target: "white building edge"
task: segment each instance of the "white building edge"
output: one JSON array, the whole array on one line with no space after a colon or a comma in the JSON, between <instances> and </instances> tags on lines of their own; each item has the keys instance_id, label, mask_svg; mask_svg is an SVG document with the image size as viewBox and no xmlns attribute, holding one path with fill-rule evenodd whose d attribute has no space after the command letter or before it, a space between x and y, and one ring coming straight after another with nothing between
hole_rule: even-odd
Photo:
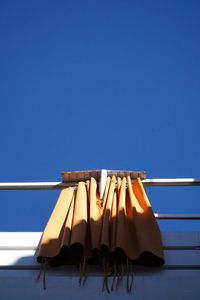
<instances>
[{"instance_id":1,"label":"white building edge","mask_svg":"<svg viewBox=\"0 0 200 300\"><path fill-rule=\"evenodd\" d=\"M46 274L47 290L43 289L42 279L37 281L38 272L40 267L36 260L38 246L42 233L40 232L2 232L0 235L0 300L6 300L19 299L23 300L44 299L53 300L60 298L73 300L94 298L97 299L105 298L112 299L130 299L131 296L135 299L183 299L200 300L200 232L188 232L166 233L162 233L165 257L165 265L161 268L138 268L134 270L134 283L131 295L126 292L126 280L125 278L117 290L109 294L106 292L102 292L102 282L103 278L102 271L94 268L88 271L88 277L84 286L79 286L79 271L74 267L67 267L48 269Z\"/></svg>"},{"instance_id":2,"label":"white building edge","mask_svg":"<svg viewBox=\"0 0 200 300\"><path fill-rule=\"evenodd\" d=\"M89 269L88 273L88 277L84 286L79 286L79 271L74 267L65 267L50 269L47 270L46 276L47 290L43 289L42 279L37 281L38 273L40 269L40 265L36 262L37 252L42 233L40 232L0 232L0 300L10 300L19 299L24 300L43 299L54 300L59 298L72 300L95 299L128 299L132 298L135 300L143 299L147 300L164 299L200 300L200 231L197 232L180 232L162 233L165 259L165 264L162 268L139 267L134 269L134 281L132 294L128 294L126 290L126 280L125 277L118 289L110 293L102 292L102 286L103 276L102 271L94 267ZM187 218L199 219L199 215L191 215ZM186 218L186 216L177 215L171 218ZM170 218L170 215L162 215L161 218ZM109 280L111 284L112 279L110 276ZM173 186L175 184L173 179Z\"/></svg>"}]
</instances>

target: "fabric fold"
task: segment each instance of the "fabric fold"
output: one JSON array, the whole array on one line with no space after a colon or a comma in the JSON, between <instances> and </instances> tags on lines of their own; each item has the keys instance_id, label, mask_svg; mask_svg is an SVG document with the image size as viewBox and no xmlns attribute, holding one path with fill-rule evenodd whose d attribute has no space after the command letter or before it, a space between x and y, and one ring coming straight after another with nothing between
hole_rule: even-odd
<instances>
[{"instance_id":1,"label":"fabric fold","mask_svg":"<svg viewBox=\"0 0 200 300\"><path fill-rule=\"evenodd\" d=\"M70 187L71 188L64 188L61 192L58 199L54 209L43 233L42 239L40 245L39 254L37 258L38 263L42 263L42 258L46 258L50 259L57 256L60 252L62 245L63 236L65 233L65 225L64 227L65 222L69 216L69 212L74 195L74 189ZM71 228L66 228L70 231Z\"/></svg>"},{"instance_id":2,"label":"fabric fold","mask_svg":"<svg viewBox=\"0 0 200 300\"><path fill-rule=\"evenodd\" d=\"M112 266L117 270L122 270L122 265L133 264L156 266L162 265L164 261L162 242L160 231L144 188L142 183L139 178L132 183L130 177L118 178L113 176L107 178L106 187L103 200L100 200L96 180L92 178L86 182L79 182L78 188L64 188L61 192L51 216L47 224L42 237L37 260L40 264L44 259L52 266L56 266L68 264L99 264L105 267ZM116 271L115 275L119 277L120 272Z\"/></svg>"}]
</instances>

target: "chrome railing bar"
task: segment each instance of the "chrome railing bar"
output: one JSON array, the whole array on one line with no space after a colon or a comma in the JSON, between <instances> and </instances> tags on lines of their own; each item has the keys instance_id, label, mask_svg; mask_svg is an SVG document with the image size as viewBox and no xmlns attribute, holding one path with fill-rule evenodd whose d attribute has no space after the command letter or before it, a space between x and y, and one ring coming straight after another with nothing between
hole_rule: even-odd
<instances>
[{"instance_id":1,"label":"chrome railing bar","mask_svg":"<svg viewBox=\"0 0 200 300\"><path fill-rule=\"evenodd\" d=\"M63 187L72 185L72 183L63 184L62 182L8 182L6 183L0 183L0 190L41 190L56 189L60 189Z\"/></svg>"},{"instance_id":2,"label":"chrome railing bar","mask_svg":"<svg viewBox=\"0 0 200 300\"><path fill-rule=\"evenodd\" d=\"M155 213L154 215L156 219L161 220L200 220L200 214L165 214Z\"/></svg>"},{"instance_id":3,"label":"chrome railing bar","mask_svg":"<svg viewBox=\"0 0 200 300\"><path fill-rule=\"evenodd\" d=\"M72 186L77 184L77 182L65 182L67 183L59 182L4 182L0 183L0 190L37 190L60 189L63 187ZM146 186L200 186L200 179L188 178L170 178L166 179L148 179L142 180L143 184Z\"/></svg>"},{"instance_id":4,"label":"chrome railing bar","mask_svg":"<svg viewBox=\"0 0 200 300\"><path fill-rule=\"evenodd\" d=\"M9 251L14 250L19 251L23 250L28 251L37 251L41 248L38 246L18 246L12 245L14 246L0 246L0 251ZM184 246L163 246L163 250L177 251L180 250L184 251L191 250L196 250L200 251L200 246L191 246L185 245L187 246L182 245Z\"/></svg>"},{"instance_id":5,"label":"chrome railing bar","mask_svg":"<svg viewBox=\"0 0 200 300\"><path fill-rule=\"evenodd\" d=\"M160 179L146 179L141 182L143 182L145 186L200 186L200 179L190 178L164 178Z\"/></svg>"}]
</instances>

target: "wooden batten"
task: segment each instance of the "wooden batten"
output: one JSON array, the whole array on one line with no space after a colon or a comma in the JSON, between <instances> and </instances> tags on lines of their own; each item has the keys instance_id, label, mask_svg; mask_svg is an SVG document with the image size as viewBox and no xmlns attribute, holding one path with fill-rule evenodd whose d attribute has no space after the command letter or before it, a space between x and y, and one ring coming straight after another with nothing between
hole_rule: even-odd
<instances>
[{"instance_id":1,"label":"wooden batten","mask_svg":"<svg viewBox=\"0 0 200 300\"><path fill-rule=\"evenodd\" d=\"M68 182L72 182L85 181L93 177L97 180L99 180L101 175L101 170L86 170L84 171L78 171L62 172L62 182L64 183ZM146 172L136 171L116 170L107 170L107 175L110 176L122 177L127 176L131 176L129 177L133 180L139 177L140 177L141 180L146 179Z\"/></svg>"}]
</instances>

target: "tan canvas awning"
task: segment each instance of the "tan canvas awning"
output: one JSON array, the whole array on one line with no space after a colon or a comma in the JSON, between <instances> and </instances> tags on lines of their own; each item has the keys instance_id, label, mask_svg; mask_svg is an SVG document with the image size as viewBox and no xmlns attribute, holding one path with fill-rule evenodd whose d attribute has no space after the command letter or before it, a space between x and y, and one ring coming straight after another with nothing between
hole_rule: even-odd
<instances>
[{"instance_id":1,"label":"tan canvas awning","mask_svg":"<svg viewBox=\"0 0 200 300\"><path fill-rule=\"evenodd\" d=\"M113 267L117 275L121 272L121 266L126 265L138 265L159 266L164 263L161 235L149 201L140 178L138 178L131 182L130 175L122 178L108 175L104 195L104 199L100 201L96 179L92 177L88 180L79 182L77 187L71 187L63 188L61 192L55 207L44 231L37 259L39 263L47 263L51 266L56 266L68 264L80 264L82 269L87 264L94 264L103 265L105 273L109 267Z\"/></svg>"}]
</instances>

